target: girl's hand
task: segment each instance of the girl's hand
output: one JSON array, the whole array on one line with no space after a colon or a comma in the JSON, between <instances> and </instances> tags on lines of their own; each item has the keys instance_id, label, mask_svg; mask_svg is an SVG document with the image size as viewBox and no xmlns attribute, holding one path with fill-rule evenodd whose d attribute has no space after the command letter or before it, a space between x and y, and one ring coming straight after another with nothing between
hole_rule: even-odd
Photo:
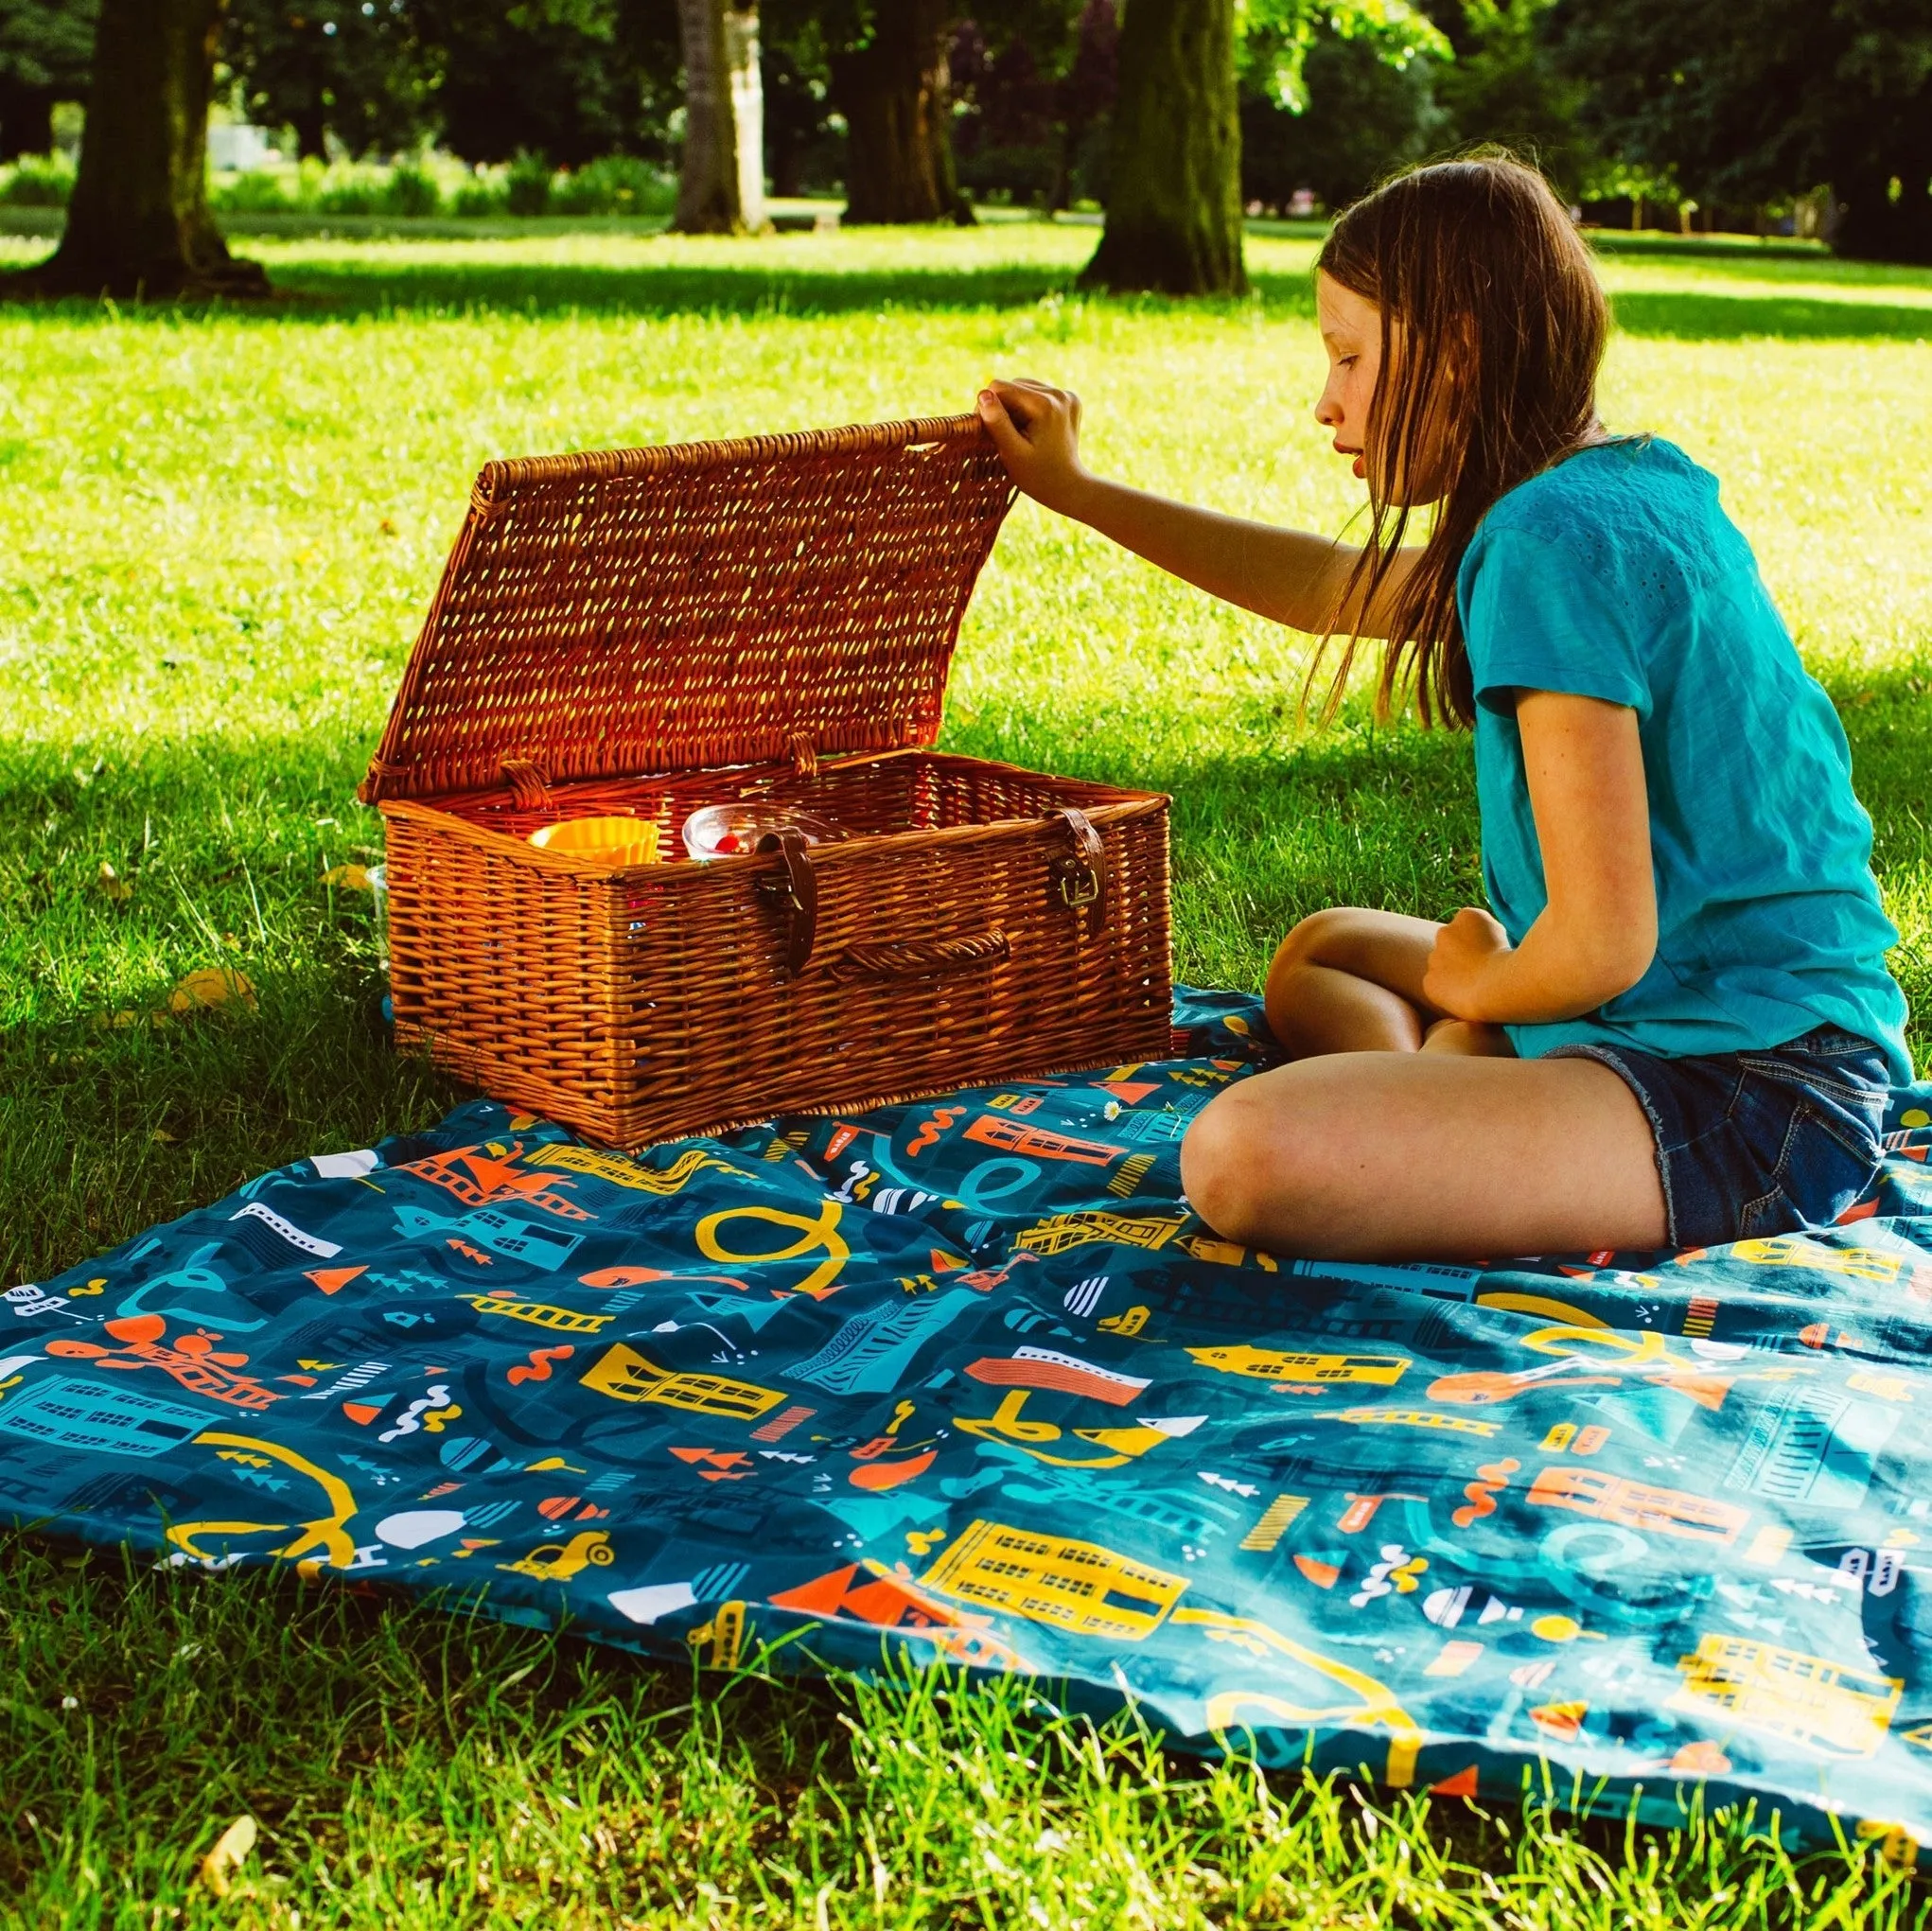
<instances>
[{"instance_id":1,"label":"girl's hand","mask_svg":"<svg viewBox=\"0 0 1932 1931\"><path fill-rule=\"evenodd\" d=\"M1067 515L1089 479L1077 455L1081 403L1075 394L1029 379L992 381L977 395L977 408L1015 485L1045 506Z\"/></svg>"},{"instance_id":2,"label":"girl's hand","mask_svg":"<svg viewBox=\"0 0 1932 1931\"><path fill-rule=\"evenodd\" d=\"M1440 929L1426 964L1422 989L1426 1000L1435 1009L1462 1020L1483 1022L1502 1016L1492 1011L1487 994L1498 964L1512 956L1508 936L1498 921L1486 910L1466 906Z\"/></svg>"}]
</instances>

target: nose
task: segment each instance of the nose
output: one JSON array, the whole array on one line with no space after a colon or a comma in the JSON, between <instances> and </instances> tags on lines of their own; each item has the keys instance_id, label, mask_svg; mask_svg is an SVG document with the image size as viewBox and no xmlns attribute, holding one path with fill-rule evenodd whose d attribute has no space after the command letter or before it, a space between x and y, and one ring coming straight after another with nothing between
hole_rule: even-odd
<instances>
[{"instance_id":1,"label":"nose","mask_svg":"<svg viewBox=\"0 0 1932 1931\"><path fill-rule=\"evenodd\" d=\"M1331 387L1326 385L1313 413L1317 423L1324 428L1332 428L1339 425L1343 417L1343 412L1333 397Z\"/></svg>"}]
</instances>

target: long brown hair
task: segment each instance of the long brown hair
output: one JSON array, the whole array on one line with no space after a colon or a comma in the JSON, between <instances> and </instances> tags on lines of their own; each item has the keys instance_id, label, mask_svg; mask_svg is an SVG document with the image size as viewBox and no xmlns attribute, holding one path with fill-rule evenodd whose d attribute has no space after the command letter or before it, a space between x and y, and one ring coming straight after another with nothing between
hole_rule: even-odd
<instances>
[{"instance_id":1,"label":"long brown hair","mask_svg":"<svg viewBox=\"0 0 1932 1931\"><path fill-rule=\"evenodd\" d=\"M1370 529L1339 606L1362 612L1386 578L1408 528L1411 509L1379 494L1430 460L1441 461L1445 483L1422 554L1396 598L1377 693L1377 712L1384 715L1411 680L1422 721L1469 726L1475 700L1455 599L1457 569L1483 516L1503 493L1600 436L1594 388L1607 333L1607 307L1583 241L1543 175L1499 150L1417 167L1388 182L1339 217L1315 266L1379 309L1381 363L1369 418ZM1325 717L1338 707L1361 636L1358 628L1343 647L1324 709Z\"/></svg>"}]
</instances>

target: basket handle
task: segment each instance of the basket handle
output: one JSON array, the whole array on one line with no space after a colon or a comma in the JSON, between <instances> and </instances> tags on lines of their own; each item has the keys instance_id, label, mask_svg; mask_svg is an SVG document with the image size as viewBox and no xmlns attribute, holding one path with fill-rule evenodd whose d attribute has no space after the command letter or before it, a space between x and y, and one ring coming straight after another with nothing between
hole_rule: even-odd
<instances>
[{"instance_id":1,"label":"basket handle","mask_svg":"<svg viewBox=\"0 0 1932 1931\"><path fill-rule=\"evenodd\" d=\"M929 976L951 971L966 970L1010 957L1011 946L1004 930L994 928L983 934L959 939L921 942L886 942L848 947L830 970L834 977L845 981L866 974L877 976Z\"/></svg>"},{"instance_id":2,"label":"basket handle","mask_svg":"<svg viewBox=\"0 0 1932 1931\"><path fill-rule=\"evenodd\" d=\"M784 827L764 834L756 848L760 854L778 853L782 869L757 881L759 893L786 915L786 974L797 979L809 969L816 945L818 905L817 881L807 839L794 828ZM846 948L833 968L834 974L920 975L979 966L1010 957L1010 943L1004 930L997 929L957 939L923 941L887 940ZM1053 897L1077 915L1091 909L1095 932L1105 926L1108 860L1101 834L1081 811L1067 805L1057 814L1071 849L1049 859L1046 875Z\"/></svg>"},{"instance_id":3,"label":"basket handle","mask_svg":"<svg viewBox=\"0 0 1932 1931\"><path fill-rule=\"evenodd\" d=\"M543 770L534 760L505 755L500 762L501 773L512 789L517 809L525 812L548 811L555 808Z\"/></svg>"}]
</instances>

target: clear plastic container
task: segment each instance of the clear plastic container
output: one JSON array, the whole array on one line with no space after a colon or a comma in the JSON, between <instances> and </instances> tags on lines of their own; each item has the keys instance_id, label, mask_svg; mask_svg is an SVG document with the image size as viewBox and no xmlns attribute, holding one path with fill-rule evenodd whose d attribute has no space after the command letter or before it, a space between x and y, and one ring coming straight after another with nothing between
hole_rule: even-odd
<instances>
[{"instance_id":1,"label":"clear plastic container","mask_svg":"<svg viewBox=\"0 0 1932 1931\"><path fill-rule=\"evenodd\" d=\"M687 853L695 861L753 852L764 835L785 829L798 831L808 844L840 841L850 835L841 826L810 813L787 811L768 804L732 803L705 807L694 813L682 823L681 837Z\"/></svg>"}]
</instances>

